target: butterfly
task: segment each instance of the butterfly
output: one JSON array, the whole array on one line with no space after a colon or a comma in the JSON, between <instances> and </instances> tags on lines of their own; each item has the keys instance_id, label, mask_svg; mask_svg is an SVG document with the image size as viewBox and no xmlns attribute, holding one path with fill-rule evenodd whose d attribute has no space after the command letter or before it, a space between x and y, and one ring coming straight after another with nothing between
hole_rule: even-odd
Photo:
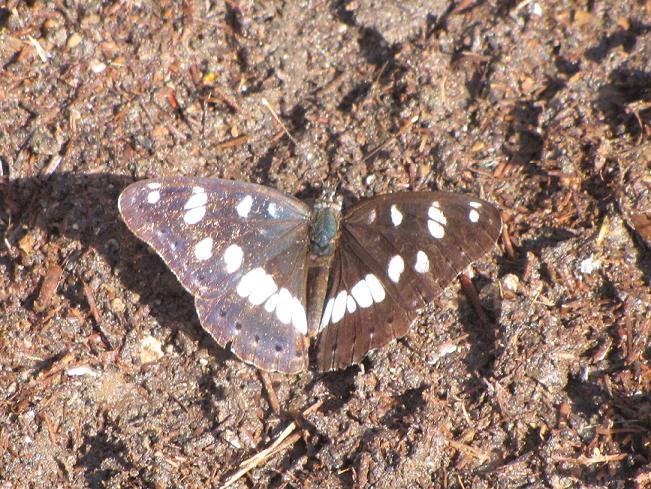
<instances>
[{"instance_id":1,"label":"butterfly","mask_svg":"<svg viewBox=\"0 0 651 489\"><path fill-rule=\"evenodd\" d=\"M193 298L201 324L222 347L228 347L238 358L263 370L296 373L307 369L310 338L316 337L316 367L323 372L359 363L368 352L406 334L421 308L433 300L467 266L490 251L500 234L502 225L499 209L484 200L457 193L435 192L403 192L381 195L358 202L341 213L341 203L332 198L321 199L312 207L297 198L265 186L223 179L178 177L145 180L132 183L120 194L118 208L127 227L156 251Z\"/></svg>"}]
</instances>

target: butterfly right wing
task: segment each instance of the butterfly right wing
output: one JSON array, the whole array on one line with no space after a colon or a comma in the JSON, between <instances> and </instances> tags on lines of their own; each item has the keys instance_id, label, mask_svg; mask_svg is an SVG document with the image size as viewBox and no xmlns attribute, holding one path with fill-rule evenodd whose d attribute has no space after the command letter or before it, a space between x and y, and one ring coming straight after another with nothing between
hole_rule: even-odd
<instances>
[{"instance_id":1,"label":"butterfly right wing","mask_svg":"<svg viewBox=\"0 0 651 489\"><path fill-rule=\"evenodd\" d=\"M488 252L494 245L500 233L502 224L499 210L487 202L467 195L442 192L404 192L378 196L359 203L348 210L342 219L340 242L335 258L320 329L317 356L319 370L330 370L345 367L362 359L367 352L405 334L419 310L442 292L443 288L467 266Z\"/></svg>"},{"instance_id":2,"label":"butterfly right wing","mask_svg":"<svg viewBox=\"0 0 651 489\"><path fill-rule=\"evenodd\" d=\"M120 212L129 229L157 252L186 289L193 295L202 326L224 347L230 343L231 350L243 360L265 370L296 372L304 369L307 364L305 304L307 269L308 232L310 209L299 200L267 187L229 180L185 178L180 177L136 182L125 189L118 200Z\"/></svg>"}]
</instances>

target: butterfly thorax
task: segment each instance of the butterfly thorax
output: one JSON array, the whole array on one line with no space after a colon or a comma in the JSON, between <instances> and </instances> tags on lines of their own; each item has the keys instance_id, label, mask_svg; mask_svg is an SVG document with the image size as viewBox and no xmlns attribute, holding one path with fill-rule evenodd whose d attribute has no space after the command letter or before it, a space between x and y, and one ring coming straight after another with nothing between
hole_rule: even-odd
<instances>
[{"instance_id":1,"label":"butterfly thorax","mask_svg":"<svg viewBox=\"0 0 651 489\"><path fill-rule=\"evenodd\" d=\"M315 206L312 220L310 226L310 251L314 257L327 256L331 256L334 254L336 241L339 230L339 223L340 211L336 204L323 203L319 203Z\"/></svg>"}]
</instances>

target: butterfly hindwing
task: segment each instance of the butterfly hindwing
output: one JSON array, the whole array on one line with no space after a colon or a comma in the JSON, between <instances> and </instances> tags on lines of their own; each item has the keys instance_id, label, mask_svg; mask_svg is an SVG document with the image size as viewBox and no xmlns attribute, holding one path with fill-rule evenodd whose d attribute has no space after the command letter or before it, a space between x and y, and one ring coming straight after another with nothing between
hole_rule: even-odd
<instances>
[{"instance_id":1,"label":"butterfly hindwing","mask_svg":"<svg viewBox=\"0 0 651 489\"><path fill-rule=\"evenodd\" d=\"M334 259L330 280L331 285L321 321L321 331L318 342L317 355L317 363L319 370L326 371L345 367L361 361L369 350L381 347L393 339L405 335L416 312L403 308L386 290L374 272L365 263L361 262L350 247L338 249Z\"/></svg>"},{"instance_id":2,"label":"butterfly hindwing","mask_svg":"<svg viewBox=\"0 0 651 489\"><path fill-rule=\"evenodd\" d=\"M201 324L223 347L230 343L232 351L241 358L263 369L295 372L306 368L305 325L305 295L307 271L308 229L310 218L310 208L298 200L270 188L239 182L215 179L171 178L136 182L125 189L119 200L120 213L130 230L154 249L159 254L181 283L194 296Z\"/></svg>"},{"instance_id":3,"label":"butterfly hindwing","mask_svg":"<svg viewBox=\"0 0 651 489\"><path fill-rule=\"evenodd\" d=\"M360 361L368 350L379 347L406 333L418 310L438 296L450 281L467 266L490 250L501 232L501 218L497 209L485 201L464 195L439 192L406 192L379 196L362 202L349 209L342 218L340 240L326 299L317 354L319 370L328 370L340 368Z\"/></svg>"},{"instance_id":4,"label":"butterfly hindwing","mask_svg":"<svg viewBox=\"0 0 651 489\"><path fill-rule=\"evenodd\" d=\"M306 280L305 251L294 247L265 263L265 269L283 272L273 281L277 282L277 291L271 284L271 274L263 275L262 267L252 270L249 275L252 279L244 278L234 292L205 298L200 296L196 297L195 302L198 315L202 325L222 345L230 344L230 348L243 360L266 370L290 373L297 373L307 368L307 348L306 337L307 329L305 305ZM275 290L273 295L268 294L271 290Z\"/></svg>"}]
</instances>

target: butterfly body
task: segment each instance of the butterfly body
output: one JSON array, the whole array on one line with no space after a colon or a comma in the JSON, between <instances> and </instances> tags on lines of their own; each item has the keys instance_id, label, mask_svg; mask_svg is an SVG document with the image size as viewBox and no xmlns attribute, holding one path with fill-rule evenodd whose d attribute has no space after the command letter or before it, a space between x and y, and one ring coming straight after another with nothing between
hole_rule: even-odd
<instances>
[{"instance_id":1,"label":"butterfly body","mask_svg":"<svg viewBox=\"0 0 651 489\"><path fill-rule=\"evenodd\" d=\"M323 371L341 368L360 361L367 352L405 334L420 308L432 301L458 273L493 247L501 229L500 212L487 202L459 194L439 192L408 192L383 195L362 201L340 214L340 205L331 199L318 203L313 209L294 197L264 186L218 179L178 178L139 181L127 187L119 198L119 209L128 227L156 251L194 298L200 322L222 347L228 346L239 358L264 370L294 373L307 369L309 337L317 335L317 368Z\"/></svg>"}]
</instances>

